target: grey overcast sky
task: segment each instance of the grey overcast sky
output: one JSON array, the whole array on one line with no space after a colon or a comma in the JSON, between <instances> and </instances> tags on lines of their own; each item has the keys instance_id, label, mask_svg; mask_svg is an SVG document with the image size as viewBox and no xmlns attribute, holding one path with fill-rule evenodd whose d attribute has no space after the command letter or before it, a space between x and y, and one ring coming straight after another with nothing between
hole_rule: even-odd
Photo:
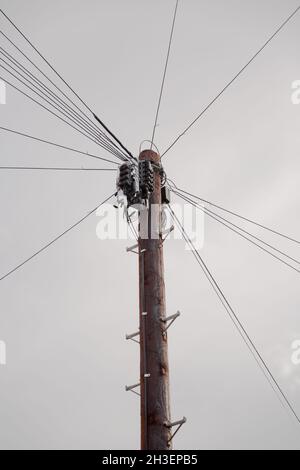
<instances>
[{"instance_id":1,"label":"grey overcast sky","mask_svg":"<svg viewBox=\"0 0 300 470\"><path fill-rule=\"evenodd\" d=\"M136 382L139 373L138 348L125 342L125 333L136 331L138 319L137 258L125 252L127 241L99 241L96 236L97 216L91 217L13 275L0 282L0 339L7 343L7 366L0 366L0 448L5 449L134 449L139 447L139 404L136 396L124 392L124 385ZM299 47L300 39L300 17L299 13L190 131L163 159L167 174L185 189L299 239L299 181L300 107L291 103L291 82L300 79ZM300 449L300 425L284 410L236 331L193 258L180 241L170 241L164 245L168 313L183 312L169 334L172 406L172 417L189 419L173 442L176 449ZM1 0L1 8L7 13L136 156L142 139L150 139L174 6L174 0L53 0ZM155 142L162 152L246 62L297 5L298 0L181 0ZM203 256L288 397L300 415L300 366L291 364L292 342L300 337L299 275L216 223L206 219ZM1 276L97 205L115 190L115 175L108 172L32 172L0 171L1 241ZM0 107L1 125L105 156L109 155L8 87L7 104ZM96 166L97 161L1 132L0 165L73 166ZM299 246L243 224L257 234L299 259ZM44 65L1 16L0 29L13 38L27 54ZM11 51L3 37L0 45Z\"/></svg>"}]
</instances>

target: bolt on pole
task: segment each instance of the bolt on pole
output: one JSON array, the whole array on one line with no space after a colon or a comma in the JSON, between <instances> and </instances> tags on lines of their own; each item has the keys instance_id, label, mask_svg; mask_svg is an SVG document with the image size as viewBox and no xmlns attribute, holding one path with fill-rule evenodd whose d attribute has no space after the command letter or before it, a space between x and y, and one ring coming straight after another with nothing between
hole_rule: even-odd
<instances>
[{"instance_id":1,"label":"bolt on pole","mask_svg":"<svg viewBox=\"0 0 300 470\"><path fill-rule=\"evenodd\" d=\"M139 157L139 161L146 160L151 162L154 169L154 189L149 197L147 210L139 210L139 282L140 324L140 381L141 403L141 450L171 450L171 429L168 425L171 421L170 410L169 381L168 346L165 328L166 311L165 300L164 268L163 257L163 241L161 231L161 178L159 170L160 162L160 156L152 150L143 150Z\"/></svg>"}]
</instances>

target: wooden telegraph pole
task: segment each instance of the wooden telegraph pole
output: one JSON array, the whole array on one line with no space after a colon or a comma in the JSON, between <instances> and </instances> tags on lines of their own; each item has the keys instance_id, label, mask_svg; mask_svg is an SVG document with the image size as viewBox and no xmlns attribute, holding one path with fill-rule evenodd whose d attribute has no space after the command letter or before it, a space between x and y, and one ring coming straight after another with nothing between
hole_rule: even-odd
<instances>
[{"instance_id":1,"label":"wooden telegraph pole","mask_svg":"<svg viewBox=\"0 0 300 470\"><path fill-rule=\"evenodd\" d=\"M139 211L139 288L140 310L140 379L141 401L141 448L148 450L167 450L171 448L170 406L169 391L169 372L168 357L167 334L165 330L166 320L163 251L163 243L161 231L161 189L160 156L152 150L143 150L139 157L139 161L148 160L154 170L153 181L153 191L149 196L147 209Z\"/></svg>"}]
</instances>

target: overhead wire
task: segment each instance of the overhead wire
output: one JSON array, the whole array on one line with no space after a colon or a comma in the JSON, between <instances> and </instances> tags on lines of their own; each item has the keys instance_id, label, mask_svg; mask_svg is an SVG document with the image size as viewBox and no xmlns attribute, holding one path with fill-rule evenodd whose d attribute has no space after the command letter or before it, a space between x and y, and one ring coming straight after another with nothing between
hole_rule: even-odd
<instances>
[{"instance_id":1,"label":"overhead wire","mask_svg":"<svg viewBox=\"0 0 300 470\"><path fill-rule=\"evenodd\" d=\"M34 66L34 68L46 78L49 82L82 114L84 118L88 120L90 124L92 124L103 137L105 138L122 153L122 152L112 140L104 133L102 129L95 124L95 121L92 120L74 101L59 87L57 85L49 76L44 73L42 69L35 64L13 41L4 33L0 29L0 34L5 37L8 42L27 60L28 60L30 64Z\"/></svg>"},{"instance_id":2,"label":"overhead wire","mask_svg":"<svg viewBox=\"0 0 300 470\"><path fill-rule=\"evenodd\" d=\"M100 134L104 137L106 137L104 133L92 122L91 125L88 121L88 119L82 116L67 103L54 92L37 77L22 64L8 52L2 47L0 45L0 53L7 59L15 65L34 81L48 93L52 95L55 99L61 103L71 112L75 115L91 129L97 132L98 136Z\"/></svg>"},{"instance_id":3,"label":"overhead wire","mask_svg":"<svg viewBox=\"0 0 300 470\"><path fill-rule=\"evenodd\" d=\"M259 351L235 312L216 280L207 266L199 252L195 247L192 241L187 234L184 228L172 208L168 205L168 209L176 224L179 228L185 240L191 248L193 255L200 266L205 276L211 285L229 316L235 327L242 338L245 344L271 386L276 395L280 400L281 404L285 404L296 419L299 424L300 420L294 408L281 387Z\"/></svg>"},{"instance_id":4,"label":"overhead wire","mask_svg":"<svg viewBox=\"0 0 300 470\"><path fill-rule=\"evenodd\" d=\"M187 237L193 248L193 253L208 279L224 305L231 318L235 319L234 323L239 332L252 353L255 352L261 363L268 373L277 390L299 423L300 421L297 415L289 401L249 336L216 281L197 250L193 246L192 241ZM37 49L4 12L0 11L14 27L63 82L73 93L100 124L127 154L128 158L136 161L136 158L132 155L115 135L107 128L103 122L89 107ZM4 275L0 277L0 281L4 279L13 273L50 246L81 223L98 209L102 205L110 199L114 195L111 195L78 221L52 240L31 256ZM166 154L175 144L219 97L236 79L273 38L296 13L300 9L300 5L295 11L278 29L264 45L251 59L243 68L226 86L217 96L184 131L163 154L162 156ZM33 139L80 153L88 156L92 155L62 146L36 138ZM154 129L153 142L162 94L166 70L165 68L164 76ZM30 97L23 92L23 94L47 109L31 97ZM34 137L19 133L17 134L32 138ZM184 229L178 220L179 226L184 232ZM16 86L10 85L17 90L20 91ZM172 209L173 217L176 217ZM166 59L168 60L169 51ZM178 0L175 7L177 8ZM94 156L96 158L102 158Z\"/></svg>"},{"instance_id":5,"label":"overhead wire","mask_svg":"<svg viewBox=\"0 0 300 470\"><path fill-rule=\"evenodd\" d=\"M79 95L62 76L52 65L45 57L34 45L29 39L12 20L1 8L0 12L14 28L33 49L60 79L67 87L85 107L102 126L109 134L121 147L128 155L130 159L135 159L131 153L112 132L103 122L91 109L87 104Z\"/></svg>"},{"instance_id":6,"label":"overhead wire","mask_svg":"<svg viewBox=\"0 0 300 470\"><path fill-rule=\"evenodd\" d=\"M0 125L0 130L7 132L33 140L38 142L45 143L48 145L54 146L58 148L66 150L82 155L95 159L107 162L107 163L111 163L119 166L119 163L114 161L88 152L84 152L77 149L53 142L43 139L18 131L8 128L1 126Z\"/></svg>"},{"instance_id":7,"label":"overhead wire","mask_svg":"<svg viewBox=\"0 0 300 470\"><path fill-rule=\"evenodd\" d=\"M5 67L0 63L0 67L6 71L40 98L44 100L47 104L53 107L56 111L60 113L66 118L70 120L75 125L72 125L67 121L57 114L52 112L54 115L86 137L94 143L97 144L114 155L119 159L124 160L122 156L108 144L102 141L102 139L88 129L83 125L75 119L74 119L63 110L62 109L61 105L53 104L53 100L49 100L44 93L40 94L40 90L33 84L29 80L25 78L25 82ZM41 105L45 109L50 112L49 108L46 107L29 95L25 93L22 93L26 96L31 99L36 103ZM20 92L23 92L18 88L13 86L11 82L6 79L2 78L7 83L14 88ZM26 83L26 81L31 84L35 88L39 91L35 91L31 86ZM6 62L0 58L0 61ZM20 76L25 77L19 73Z\"/></svg>"},{"instance_id":8,"label":"overhead wire","mask_svg":"<svg viewBox=\"0 0 300 470\"><path fill-rule=\"evenodd\" d=\"M196 117L178 136L167 148L162 154L161 158L169 152L174 146L190 129L206 112L223 94L236 80L255 59L265 48L277 35L294 16L296 15L300 8L300 4L284 21L259 49L250 59L239 71L224 87L208 104Z\"/></svg>"},{"instance_id":9,"label":"overhead wire","mask_svg":"<svg viewBox=\"0 0 300 470\"><path fill-rule=\"evenodd\" d=\"M132 153L128 150L126 148L121 142L115 135L104 123L94 112L93 115L95 119L96 119L109 134L109 135L115 139L117 143L121 146L121 148L127 152L129 157L129 160L132 160L133 162L137 162L137 158L136 157L132 155Z\"/></svg>"},{"instance_id":10,"label":"overhead wire","mask_svg":"<svg viewBox=\"0 0 300 470\"><path fill-rule=\"evenodd\" d=\"M225 212L236 217L255 225L265 230L284 238L295 243L300 244L300 241L279 231L266 226L258 222L234 212L214 203L189 192L180 188L169 178L168 177L168 182L172 182L171 183L176 190L188 195L204 203L208 204Z\"/></svg>"},{"instance_id":11,"label":"overhead wire","mask_svg":"<svg viewBox=\"0 0 300 470\"><path fill-rule=\"evenodd\" d=\"M86 137L93 142L96 143L91 137L80 129L79 129L59 115L57 114L53 111L31 96L6 79L3 78L5 77L0 76L0 79L4 81L11 86L11 87L19 92L40 106L44 109L48 111L48 112L67 124L68 125L75 130ZM120 157L116 153L112 153L118 158Z\"/></svg>"},{"instance_id":12,"label":"overhead wire","mask_svg":"<svg viewBox=\"0 0 300 470\"><path fill-rule=\"evenodd\" d=\"M292 257L256 236L236 225L224 218L206 208L196 204L190 199L173 190L171 191L179 196L179 197L188 202L218 222L248 241L252 244L259 248L295 271L300 273L300 270L295 267L281 258L260 245L241 233L243 232L257 240L261 243L265 245L289 259L298 264L300 264L300 261ZM239 230L235 230L232 226L238 229Z\"/></svg>"},{"instance_id":13,"label":"overhead wire","mask_svg":"<svg viewBox=\"0 0 300 470\"><path fill-rule=\"evenodd\" d=\"M115 193L111 195L82 217L76 222L69 227L38 250L29 257L10 270L5 274L0 277L0 282L18 270L30 261L48 248L65 235L71 231L71 230L79 225L91 215L97 211L97 209L107 202L113 197Z\"/></svg>"},{"instance_id":14,"label":"overhead wire","mask_svg":"<svg viewBox=\"0 0 300 470\"><path fill-rule=\"evenodd\" d=\"M48 98L53 102L52 98L55 100L60 109L62 109L65 111L64 115L68 114L70 116L72 112L72 119L69 117L74 123L74 117L77 125L79 121L79 123L84 126L86 132L87 132L97 140L99 140L99 143L104 143L106 146L108 151L112 149L120 154L120 159L124 159L124 157L119 150L111 145L109 140L106 137L97 127L92 125L85 119L75 110L73 109L64 101L48 87L38 78L36 77L25 67L0 46L0 54L4 55L6 59L7 59L15 65L34 81L34 82L38 84L38 87L24 76L10 64L5 61L6 60L0 58L6 65L10 67L23 78L28 81L31 85ZM50 97L47 95L51 95ZM45 91L47 94L46 96Z\"/></svg>"},{"instance_id":15,"label":"overhead wire","mask_svg":"<svg viewBox=\"0 0 300 470\"><path fill-rule=\"evenodd\" d=\"M179 0L176 0L171 29L168 46L166 58L163 75L162 81L160 89L159 97L156 111L154 123L151 140L151 145L150 150L152 150L158 119L161 104L164 88L165 82L168 66L173 36L175 25L177 14Z\"/></svg>"}]
</instances>

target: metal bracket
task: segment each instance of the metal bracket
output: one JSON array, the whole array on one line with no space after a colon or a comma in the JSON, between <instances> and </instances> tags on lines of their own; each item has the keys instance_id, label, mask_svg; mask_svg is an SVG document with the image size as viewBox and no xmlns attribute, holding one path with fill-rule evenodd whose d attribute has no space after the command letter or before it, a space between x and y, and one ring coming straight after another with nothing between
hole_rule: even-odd
<instances>
[{"instance_id":1,"label":"metal bracket","mask_svg":"<svg viewBox=\"0 0 300 470\"><path fill-rule=\"evenodd\" d=\"M164 330L164 332L165 334L168 329L181 314L178 310L176 313L165 318L161 318L160 320L164 323L167 324Z\"/></svg>"},{"instance_id":2,"label":"metal bracket","mask_svg":"<svg viewBox=\"0 0 300 470\"><path fill-rule=\"evenodd\" d=\"M139 345L140 341L136 340L135 337L140 335L140 331L138 331L134 333L127 335L126 333L126 340L133 340L131 341L138 343Z\"/></svg>"},{"instance_id":3,"label":"metal bracket","mask_svg":"<svg viewBox=\"0 0 300 470\"><path fill-rule=\"evenodd\" d=\"M136 254L140 254L139 253L137 250L136 252L136 248L138 248L138 244L134 244L136 245L133 245L129 247L126 248L126 252L131 252ZM141 251L140 249L140 253L142 253L146 251L146 249L142 249Z\"/></svg>"},{"instance_id":4,"label":"metal bracket","mask_svg":"<svg viewBox=\"0 0 300 470\"><path fill-rule=\"evenodd\" d=\"M170 443L176 434L182 426L182 425L186 423L187 421L186 417L181 418L183 419L173 422L165 423L165 426L169 428L171 428L175 426L177 426L176 430L174 432L171 436L168 442L169 445Z\"/></svg>"},{"instance_id":5,"label":"metal bracket","mask_svg":"<svg viewBox=\"0 0 300 470\"><path fill-rule=\"evenodd\" d=\"M138 383L133 385L127 386L125 386L125 390L128 391L130 391L135 394L139 396L140 396L142 395L134 390L134 389L140 387L140 383Z\"/></svg>"},{"instance_id":6,"label":"metal bracket","mask_svg":"<svg viewBox=\"0 0 300 470\"><path fill-rule=\"evenodd\" d=\"M139 396L141 396L142 395L134 390L139 387L140 387L141 383L140 382L129 386L125 386L125 390L128 391L130 391L135 394ZM149 373L145 373L144 376L145 380L146 379L151 377L151 374Z\"/></svg>"},{"instance_id":7,"label":"metal bracket","mask_svg":"<svg viewBox=\"0 0 300 470\"><path fill-rule=\"evenodd\" d=\"M128 211L128 217L131 221L132 216L136 214L136 212L134 209L130 215Z\"/></svg>"},{"instance_id":8,"label":"metal bracket","mask_svg":"<svg viewBox=\"0 0 300 470\"><path fill-rule=\"evenodd\" d=\"M173 224L169 229L162 231L161 235L162 234L163 236L165 233L165 237L162 238L162 242L164 242L170 234L173 230L174 232L174 228L175 228Z\"/></svg>"}]
</instances>

